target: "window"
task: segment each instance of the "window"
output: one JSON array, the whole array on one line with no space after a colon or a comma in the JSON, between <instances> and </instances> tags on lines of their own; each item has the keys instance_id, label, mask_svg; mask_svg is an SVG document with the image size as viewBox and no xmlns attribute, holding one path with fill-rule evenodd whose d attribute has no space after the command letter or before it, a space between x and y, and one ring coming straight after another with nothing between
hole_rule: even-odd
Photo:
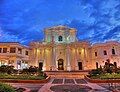
<instances>
[{"instance_id":1,"label":"window","mask_svg":"<svg viewBox=\"0 0 120 92\"><path fill-rule=\"evenodd\" d=\"M3 53L7 53L7 48L3 48Z\"/></svg>"},{"instance_id":2,"label":"window","mask_svg":"<svg viewBox=\"0 0 120 92\"><path fill-rule=\"evenodd\" d=\"M10 49L10 53L15 53L16 52L16 48L15 47L11 47Z\"/></svg>"},{"instance_id":3,"label":"window","mask_svg":"<svg viewBox=\"0 0 120 92\"><path fill-rule=\"evenodd\" d=\"M95 52L95 56L97 56L97 52Z\"/></svg>"},{"instance_id":4,"label":"window","mask_svg":"<svg viewBox=\"0 0 120 92\"><path fill-rule=\"evenodd\" d=\"M105 50L103 51L104 55L107 55L107 51Z\"/></svg>"},{"instance_id":5,"label":"window","mask_svg":"<svg viewBox=\"0 0 120 92\"><path fill-rule=\"evenodd\" d=\"M18 54L22 54L22 49L20 48L18 48Z\"/></svg>"},{"instance_id":6,"label":"window","mask_svg":"<svg viewBox=\"0 0 120 92\"><path fill-rule=\"evenodd\" d=\"M96 69L98 69L98 62L96 62Z\"/></svg>"},{"instance_id":7,"label":"window","mask_svg":"<svg viewBox=\"0 0 120 92\"><path fill-rule=\"evenodd\" d=\"M0 53L2 53L2 48L0 48Z\"/></svg>"},{"instance_id":8,"label":"window","mask_svg":"<svg viewBox=\"0 0 120 92\"><path fill-rule=\"evenodd\" d=\"M25 51L25 55L28 55L28 51Z\"/></svg>"},{"instance_id":9,"label":"window","mask_svg":"<svg viewBox=\"0 0 120 92\"><path fill-rule=\"evenodd\" d=\"M115 55L115 49L113 48L112 50L112 54Z\"/></svg>"},{"instance_id":10,"label":"window","mask_svg":"<svg viewBox=\"0 0 120 92\"><path fill-rule=\"evenodd\" d=\"M117 67L117 63L115 62L114 61L114 66Z\"/></svg>"},{"instance_id":11,"label":"window","mask_svg":"<svg viewBox=\"0 0 120 92\"><path fill-rule=\"evenodd\" d=\"M58 38L58 41L62 41L63 39L62 35L61 37L60 35Z\"/></svg>"}]
</instances>

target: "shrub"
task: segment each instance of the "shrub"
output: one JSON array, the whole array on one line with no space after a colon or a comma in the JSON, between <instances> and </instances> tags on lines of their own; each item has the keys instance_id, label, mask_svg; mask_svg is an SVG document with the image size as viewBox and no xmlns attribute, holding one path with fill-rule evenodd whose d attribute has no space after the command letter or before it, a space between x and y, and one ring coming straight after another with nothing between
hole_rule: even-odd
<instances>
[{"instance_id":1,"label":"shrub","mask_svg":"<svg viewBox=\"0 0 120 92\"><path fill-rule=\"evenodd\" d=\"M35 74L33 73L37 73L38 69L38 67L34 67L36 66L32 67L34 66L30 66L28 71L30 71L28 72Z\"/></svg>"},{"instance_id":2,"label":"shrub","mask_svg":"<svg viewBox=\"0 0 120 92\"><path fill-rule=\"evenodd\" d=\"M6 73L10 74L14 72L14 66L2 65L0 68L0 72L2 73Z\"/></svg>"},{"instance_id":3,"label":"shrub","mask_svg":"<svg viewBox=\"0 0 120 92\"><path fill-rule=\"evenodd\" d=\"M38 67L33 66L35 67L31 66L28 68L24 69L19 72L22 74L34 74L38 73Z\"/></svg>"},{"instance_id":4,"label":"shrub","mask_svg":"<svg viewBox=\"0 0 120 92\"><path fill-rule=\"evenodd\" d=\"M102 71L99 67L98 69L94 69L89 72L89 75L92 76L100 75L102 72Z\"/></svg>"},{"instance_id":5,"label":"shrub","mask_svg":"<svg viewBox=\"0 0 120 92\"><path fill-rule=\"evenodd\" d=\"M116 69L116 73L120 74L120 67Z\"/></svg>"},{"instance_id":6,"label":"shrub","mask_svg":"<svg viewBox=\"0 0 120 92\"><path fill-rule=\"evenodd\" d=\"M29 69L27 67L25 70L24 68L21 72L21 74L29 74Z\"/></svg>"},{"instance_id":7,"label":"shrub","mask_svg":"<svg viewBox=\"0 0 120 92\"><path fill-rule=\"evenodd\" d=\"M1 83L0 84L0 92L15 92L15 89L9 85Z\"/></svg>"}]
</instances>

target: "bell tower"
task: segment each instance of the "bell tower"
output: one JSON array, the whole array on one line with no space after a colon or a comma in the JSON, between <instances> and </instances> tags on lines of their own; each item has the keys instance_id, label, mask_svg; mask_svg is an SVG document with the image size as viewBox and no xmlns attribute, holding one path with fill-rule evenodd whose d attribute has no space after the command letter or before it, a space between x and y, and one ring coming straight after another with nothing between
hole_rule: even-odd
<instances>
[{"instance_id":1,"label":"bell tower","mask_svg":"<svg viewBox=\"0 0 120 92\"><path fill-rule=\"evenodd\" d=\"M56 43L69 43L77 41L76 40L76 29L67 27L65 26L54 26L56 27L52 27L45 29L44 33L45 31L45 42L48 43L54 41Z\"/></svg>"}]
</instances>

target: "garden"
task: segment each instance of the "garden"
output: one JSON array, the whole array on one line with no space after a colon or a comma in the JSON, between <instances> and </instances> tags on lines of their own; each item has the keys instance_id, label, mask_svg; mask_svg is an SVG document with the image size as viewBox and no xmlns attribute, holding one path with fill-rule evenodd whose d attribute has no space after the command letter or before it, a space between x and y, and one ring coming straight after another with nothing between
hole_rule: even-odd
<instances>
[{"instance_id":1,"label":"garden","mask_svg":"<svg viewBox=\"0 0 120 92\"><path fill-rule=\"evenodd\" d=\"M11 66L8 66L4 65L0 67L0 79L13 79L22 80L20 79L25 80L38 80L45 79L47 77L46 74L44 74L41 70L40 72L39 68L31 66L29 68L21 70L17 70L13 68L15 67Z\"/></svg>"},{"instance_id":2,"label":"garden","mask_svg":"<svg viewBox=\"0 0 120 92\"><path fill-rule=\"evenodd\" d=\"M114 64L113 64L108 61L107 61L103 67L101 65L100 68L94 69L89 72L89 76L88 74L85 78L87 78L85 79L92 83L97 83L102 86L109 90L113 91L114 92L120 92L120 86L116 84L120 83L120 67L117 67L117 65L114 61ZM101 84L99 83L105 83L105 85Z\"/></svg>"},{"instance_id":3,"label":"garden","mask_svg":"<svg viewBox=\"0 0 120 92\"><path fill-rule=\"evenodd\" d=\"M102 67L100 65L100 68L94 69L90 71L88 77L94 79L120 79L120 67L117 67L116 63L113 64L108 61L104 63L106 64Z\"/></svg>"},{"instance_id":4,"label":"garden","mask_svg":"<svg viewBox=\"0 0 120 92\"><path fill-rule=\"evenodd\" d=\"M24 82L22 83L28 83L32 82L33 83L37 83L37 81L40 82L44 80L46 80L47 76L44 72L40 71L39 68L31 66L29 68L21 70L17 70L13 68L15 67L11 66L3 65L1 66L0 67L0 81L3 82L14 82L12 83L16 82L20 83ZM0 83L0 92L21 92L25 91L25 88L18 88L20 89L16 88L13 88L13 87L9 85L4 83Z\"/></svg>"}]
</instances>

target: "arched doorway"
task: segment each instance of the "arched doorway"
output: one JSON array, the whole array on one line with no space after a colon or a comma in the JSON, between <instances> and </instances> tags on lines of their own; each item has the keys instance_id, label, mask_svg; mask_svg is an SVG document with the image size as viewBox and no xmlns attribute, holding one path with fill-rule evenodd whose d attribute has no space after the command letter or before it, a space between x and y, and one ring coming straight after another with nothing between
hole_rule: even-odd
<instances>
[{"instance_id":1,"label":"arched doorway","mask_svg":"<svg viewBox=\"0 0 120 92\"><path fill-rule=\"evenodd\" d=\"M64 70L64 60L63 59L59 59L58 62L58 70Z\"/></svg>"},{"instance_id":2,"label":"arched doorway","mask_svg":"<svg viewBox=\"0 0 120 92\"><path fill-rule=\"evenodd\" d=\"M39 70L42 71L43 69L43 62L39 62Z\"/></svg>"},{"instance_id":3,"label":"arched doorway","mask_svg":"<svg viewBox=\"0 0 120 92\"><path fill-rule=\"evenodd\" d=\"M82 70L82 62L78 62L78 69L81 70Z\"/></svg>"}]
</instances>

